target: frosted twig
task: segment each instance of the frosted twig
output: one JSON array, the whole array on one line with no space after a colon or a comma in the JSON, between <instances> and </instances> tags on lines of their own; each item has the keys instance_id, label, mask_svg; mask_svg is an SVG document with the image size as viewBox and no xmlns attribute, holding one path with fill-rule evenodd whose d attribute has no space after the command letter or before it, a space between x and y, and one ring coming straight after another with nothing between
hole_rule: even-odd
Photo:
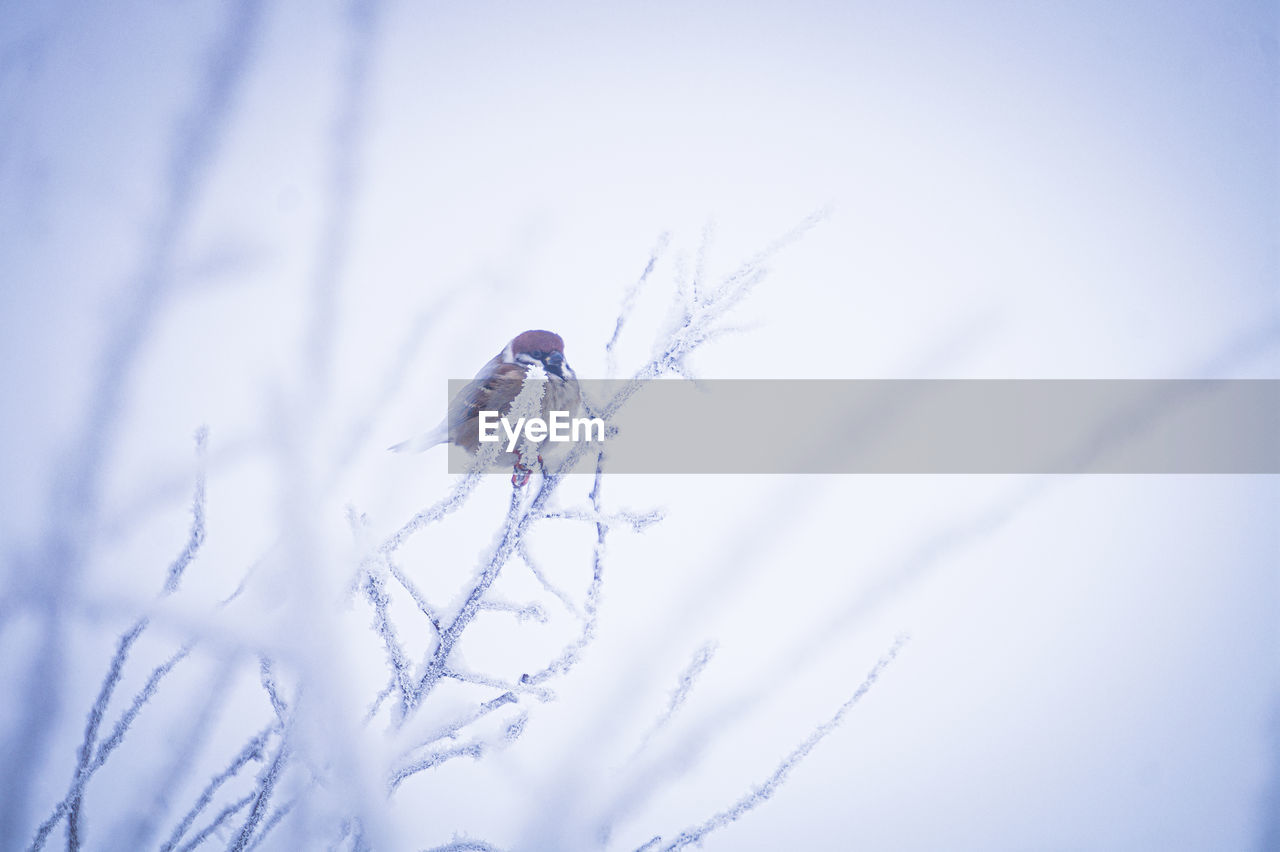
<instances>
[{"instance_id":1,"label":"frosted twig","mask_svg":"<svg viewBox=\"0 0 1280 852\"><path fill-rule=\"evenodd\" d=\"M132 849L141 849L150 846L152 837L169 808L171 795L179 788L180 780L190 772L198 749L209 735L214 719L227 697L227 690L235 672L235 659L229 658L222 661L209 689L203 693L195 717L187 727L186 734L168 756L168 765L161 781L157 786L153 804L141 812L128 839L114 845Z\"/></svg>"},{"instance_id":2,"label":"frosted twig","mask_svg":"<svg viewBox=\"0 0 1280 852\"><path fill-rule=\"evenodd\" d=\"M122 676L124 666L131 648L148 626L148 619L143 617L121 636L96 700L90 711L71 787L80 789L71 799L67 812L68 845L76 849L80 843L80 809L82 792L89 770L89 764L101 722L116 686ZM160 597L166 597L176 590L183 571L195 557L204 539L205 487L205 451L208 429L202 426L195 434L198 469L192 506L193 520L188 542L170 567ZM47 837L43 823L33 848L39 848ZM49 828L56 824L56 818Z\"/></svg>"},{"instance_id":3,"label":"frosted twig","mask_svg":"<svg viewBox=\"0 0 1280 852\"><path fill-rule=\"evenodd\" d=\"M388 556L393 553L413 534L424 527L442 519L445 515L458 509L474 490L484 472L490 470L502 449L500 442L495 442L481 449L472 461L467 473L456 482L450 494L432 506L419 512L379 546L377 553L381 556ZM514 420L522 416L527 417L540 413L542 399L545 388L546 376L541 367L535 364L527 369L521 388L512 403L506 416Z\"/></svg>"},{"instance_id":4,"label":"frosted twig","mask_svg":"<svg viewBox=\"0 0 1280 852\"><path fill-rule=\"evenodd\" d=\"M99 745L92 761L82 771L78 772L68 793L55 807L53 813L39 826L29 850L37 850L43 848L49 834L62 818L79 804L84 788L90 778L106 761L109 756L120 744L141 709L154 695L159 683L169 671L189 653L191 645L187 644L153 671L142 689L136 694L130 706L117 722L109 736ZM72 833L69 822L68 845L78 846L79 839L77 834Z\"/></svg>"},{"instance_id":5,"label":"frosted twig","mask_svg":"<svg viewBox=\"0 0 1280 852\"><path fill-rule=\"evenodd\" d=\"M644 750L653 736L666 726L683 705L695 685L697 679L709 664L717 649L716 642L708 642L698 649L686 667L681 673L676 687L672 692L667 706L644 735L633 754L638 754Z\"/></svg>"},{"instance_id":6,"label":"frosted twig","mask_svg":"<svg viewBox=\"0 0 1280 852\"><path fill-rule=\"evenodd\" d=\"M477 760L481 758L485 749L484 741L474 740L469 743L448 749L432 752L424 758L413 762L397 770L392 774L389 784L390 789L393 793L402 782L413 775L436 767L450 760L461 757L470 757Z\"/></svg>"},{"instance_id":7,"label":"frosted twig","mask_svg":"<svg viewBox=\"0 0 1280 852\"><path fill-rule=\"evenodd\" d=\"M98 731L112 694L122 675L123 666L132 645L139 637L147 625L147 620L143 618L136 622L120 639L97 698L89 713L84 735L78 754L78 760L72 784L73 789L78 786L82 788L96 741ZM78 792L71 800L68 815L68 845L74 848L79 846L79 820L81 796ZM37 834L36 848L43 843L42 835Z\"/></svg>"},{"instance_id":8,"label":"frosted twig","mask_svg":"<svg viewBox=\"0 0 1280 852\"><path fill-rule=\"evenodd\" d=\"M687 323L690 318L690 313L695 300L690 291L690 276L688 254L683 250L678 252L674 258L672 276L674 287L672 298L671 312L677 317L677 324Z\"/></svg>"},{"instance_id":9,"label":"frosted twig","mask_svg":"<svg viewBox=\"0 0 1280 852\"><path fill-rule=\"evenodd\" d=\"M189 852L202 844L234 816L248 806L254 801L256 794L252 792L239 799L225 806L210 823L193 836L191 840L178 849L178 852Z\"/></svg>"},{"instance_id":10,"label":"frosted twig","mask_svg":"<svg viewBox=\"0 0 1280 852\"><path fill-rule=\"evenodd\" d=\"M187 657L193 647L193 643L187 643L160 665L153 670L143 688L136 694L130 706L116 723L111 733L99 746L94 761L87 774L91 774L103 765L112 751L119 745L146 703L153 697L161 681L179 662Z\"/></svg>"},{"instance_id":11,"label":"frosted twig","mask_svg":"<svg viewBox=\"0 0 1280 852\"><path fill-rule=\"evenodd\" d=\"M246 852L250 852L261 844L272 830L294 809L303 794L299 794L275 809L264 822L262 827L247 847Z\"/></svg>"},{"instance_id":12,"label":"frosted twig","mask_svg":"<svg viewBox=\"0 0 1280 852\"><path fill-rule=\"evenodd\" d=\"M707 303L719 303L721 307L720 313L739 301L766 270L764 265L777 254L800 239L811 230L830 216L831 208L828 206L813 212L791 229L776 239L722 281L715 290L707 299Z\"/></svg>"},{"instance_id":13,"label":"frosted twig","mask_svg":"<svg viewBox=\"0 0 1280 852\"><path fill-rule=\"evenodd\" d=\"M442 677L466 683L493 688L507 692L530 695L545 703L554 700L556 694L548 689L539 687L529 682L527 674L517 683L509 682L504 680L479 673L461 670L451 667L445 667L442 671Z\"/></svg>"},{"instance_id":14,"label":"frosted twig","mask_svg":"<svg viewBox=\"0 0 1280 852\"><path fill-rule=\"evenodd\" d=\"M553 520L569 520L586 522L594 524L603 524L607 526L622 525L628 526L635 532L641 532L662 520L664 515L661 509L643 513L626 512L606 513L576 509L567 509L547 512L541 517Z\"/></svg>"},{"instance_id":15,"label":"frosted twig","mask_svg":"<svg viewBox=\"0 0 1280 852\"><path fill-rule=\"evenodd\" d=\"M421 592L405 573L401 567L388 557L386 563L390 573L409 594L419 609L426 617L438 634L440 627L440 619L438 614L429 603Z\"/></svg>"},{"instance_id":16,"label":"frosted twig","mask_svg":"<svg viewBox=\"0 0 1280 852\"><path fill-rule=\"evenodd\" d=\"M455 738L462 729L474 723L485 716L509 704L516 704L519 700L514 692L508 691L475 707L460 718L436 730L427 736L417 745L407 751L406 755L446 738Z\"/></svg>"},{"instance_id":17,"label":"frosted twig","mask_svg":"<svg viewBox=\"0 0 1280 852\"><path fill-rule=\"evenodd\" d=\"M379 554L391 554L400 548L409 537L426 526L439 521L446 515L455 511L464 504L481 480L482 474L477 470L473 470L459 479L454 485L449 494L433 505L417 513L398 530L379 546Z\"/></svg>"},{"instance_id":18,"label":"frosted twig","mask_svg":"<svg viewBox=\"0 0 1280 852\"><path fill-rule=\"evenodd\" d=\"M364 577L362 586L366 597L374 609L373 628L382 638L394 685L401 695L400 708L401 716L412 707L416 697L408 660L389 614L390 596L385 587L384 573L391 573L408 592L438 634L439 630L439 618L413 583L393 561L389 553L383 553L361 563L359 574ZM357 513L353 507L348 506L348 519L357 543L361 540L367 525L364 516Z\"/></svg>"},{"instance_id":19,"label":"frosted twig","mask_svg":"<svg viewBox=\"0 0 1280 852\"><path fill-rule=\"evenodd\" d=\"M164 595L172 594L177 589L185 570L194 559L205 539L205 505L207 466L207 449L208 427L200 426L195 435L197 458L197 471L195 493L192 502L192 522L187 545L170 566L163 591Z\"/></svg>"},{"instance_id":20,"label":"frosted twig","mask_svg":"<svg viewBox=\"0 0 1280 852\"><path fill-rule=\"evenodd\" d=\"M164 472L147 484L138 484L139 491L130 498L121 498L121 507L103 506L102 539L106 542L118 542L139 528L146 519L154 517L158 511L165 511L190 491L190 478L186 472ZM207 450L206 468L227 470L255 458L261 451L260 438L255 434L234 434L224 437Z\"/></svg>"},{"instance_id":21,"label":"frosted twig","mask_svg":"<svg viewBox=\"0 0 1280 852\"><path fill-rule=\"evenodd\" d=\"M706 276L707 257L714 238L715 228L714 220L709 219L705 224L699 246L693 277L691 283L691 297L695 303L700 303L702 299L700 291Z\"/></svg>"},{"instance_id":22,"label":"frosted twig","mask_svg":"<svg viewBox=\"0 0 1280 852\"><path fill-rule=\"evenodd\" d=\"M363 724L367 725L377 714L380 709L382 704L396 689L396 679L392 676L370 705L363 720Z\"/></svg>"},{"instance_id":23,"label":"frosted twig","mask_svg":"<svg viewBox=\"0 0 1280 852\"><path fill-rule=\"evenodd\" d=\"M434 768L450 760L460 757L470 757L479 760L490 747L484 740L477 738L465 744L452 748L434 751L421 759L409 762L393 773L390 782L390 789L393 793L403 781L414 774ZM503 739L508 744L522 735L528 717L528 713L520 713L507 724ZM499 742L497 746L501 747L505 743ZM502 701L503 704L511 702Z\"/></svg>"},{"instance_id":24,"label":"frosted twig","mask_svg":"<svg viewBox=\"0 0 1280 852\"><path fill-rule=\"evenodd\" d=\"M516 553L526 565L539 583L545 590L557 598L566 609L576 617L581 618L581 613L568 594L550 582L529 553L526 542L522 539L517 545Z\"/></svg>"},{"instance_id":25,"label":"frosted twig","mask_svg":"<svg viewBox=\"0 0 1280 852\"><path fill-rule=\"evenodd\" d=\"M781 250L794 242L826 218L829 212L824 209L812 214L726 277L702 299L685 301L677 305L678 323L659 341L653 358L615 396L603 414L606 420L638 389L641 381L669 373L685 371L684 359L719 332L715 325L735 306L768 274L766 263Z\"/></svg>"},{"instance_id":26,"label":"frosted twig","mask_svg":"<svg viewBox=\"0 0 1280 852\"><path fill-rule=\"evenodd\" d=\"M383 640L388 664L391 669L401 696L401 712L406 712L413 706L416 696L408 661L397 637L394 625L390 619L388 609L390 601L382 577L375 572L369 571L366 575L365 587L367 596L374 608L374 618L373 627Z\"/></svg>"},{"instance_id":27,"label":"frosted twig","mask_svg":"<svg viewBox=\"0 0 1280 852\"><path fill-rule=\"evenodd\" d=\"M622 408L646 381L673 372L687 376L685 360L691 353L722 332L715 324L749 293L752 288L767 276L768 270L764 264L781 250L797 240L829 215L829 210L823 209L810 215L728 276L705 298L695 302L687 299L679 306L680 321L660 338L649 361L635 372L614 394L607 404L592 413L607 421ZM572 469L581 454L582 446L576 446L558 469L558 474L549 477L552 490L559 481L559 475Z\"/></svg>"},{"instance_id":28,"label":"frosted twig","mask_svg":"<svg viewBox=\"0 0 1280 852\"><path fill-rule=\"evenodd\" d=\"M225 783L239 773L241 769L251 761L260 761L263 756L263 749L267 740L276 729L274 725L265 727L247 743L224 770L213 777L203 790L191 808L174 829L169 838L161 847L161 852L171 852L198 816L211 802L218 789ZM251 793L239 807L245 806L253 798ZM231 815L227 813L222 819Z\"/></svg>"},{"instance_id":29,"label":"frosted twig","mask_svg":"<svg viewBox=\"0 0 1280 852\"><path fill-rule=\"evenodd\" d=\"M288 704L280 697L278 685L276 682L272 668L272 661L264 654L259 654L259 677L260 683L267 695L280 727L287 725L287 718Z\"/></svg>"},{"instance_id":30,"label":"frosted twig","mask_svg":"<svg viewBox=\"0 0 1280 852\"><path fill-rule=\"evenodd\" d=\"M449 843L424 850L422 852L505 852L503 850L486 842L472 839L461 838L453 840Z\"/></svg>"},{"instance_id":31,"label":"frosted twig","mask_svg":"<svg viewBox=\"0 0 1280 852\"><path fill-rule=\"evenodd\" d=\"M481 611L503 612L512 614L520 622L531 620L544 624L548 622L548 615L539 603L533 602L526 604L520 604L504 599L497 599L491 596L481 602L480 607Z\"/></svg>"},{"instance_id":32,"label":"frosted twig","mask_svg":"<svg viewBox=\"0 0 1280 852\"><path fill-rule=\"evenodd\" d=\"M584 621L580 635L563 649L560 655L541 670L532 674L525 674L521 679L522 684L537 685L557 675L567 672L579 660L581 653L594 638L597 624L597 610L603 584L605 541L608 528L603 522L596 522L597 537L593 546L592 561L593 570L592 579L584 604ZM602 515L601 492L605 454L601 451L598 455L592 491L589 496L596 515Z\"/></svg>"},{"instance_id":33,"label":"frosted twig","mask_svg":"<svg viewBox=\"0 0 1280 852\"><path fill-rule=\"evenodd\" d=\"M839 726L846 714L870 690L886 667L891 664L907 641L907 636L899 636L885 654L876 663L854 692L838 709L832 717L820 725L798 746L781 761L769 777L729 807L717 813L700 825L684 830L670 843L663 847L664 852L672 852L701 842L706 835L735 821L770 798L785 781L793 769L810 754L817 745Z\"/></svg>"},{"instance_id":34,"label":"frosted twig","mask_svg":"<svg viewBox=\"0 0 1280 852\"><path fill-rule=\"evenodd\" d=\"M529 522L530 514L526 513L522 516L520 512L521 492L514 488L500 543L473 586L458 613L440 633L439 641L427 662L425 670L417 686L416 700L420 702L444 673L449 656L464 631L479 610L480 603L488 589L493 583ZM548 478L544 478L542 486L534 502L536 507L546 491Z\"/></svg>"},{"instance_id":35,"label":"frosted twig","mask_svg":"<svg viewBox=\"0 0 1280 852\"><path fill-rule=\"evenodd\" d=\"M659 259L666 249L670 241L670 232L663 232L652 250L641 276L625 292L613 332L605 347L606 357L606 377L611 378L616 374L616 355L614 350L625 323L633 310L638 295L654 269Z\"/></svg>"},{"instance_id":36,"label":"frosted twig","mask_svg":"<svg viewBox=\"0 0 1280 852\"><path fill-rule=\"evenodd\" d=\"M283 771L289 754L289 735L286 728L271 764L259 778L256 792L253 795L253 804L234 842L228 847L231 852L244 852L264 814L268 803Z\"/></svg>"}]
</instances>

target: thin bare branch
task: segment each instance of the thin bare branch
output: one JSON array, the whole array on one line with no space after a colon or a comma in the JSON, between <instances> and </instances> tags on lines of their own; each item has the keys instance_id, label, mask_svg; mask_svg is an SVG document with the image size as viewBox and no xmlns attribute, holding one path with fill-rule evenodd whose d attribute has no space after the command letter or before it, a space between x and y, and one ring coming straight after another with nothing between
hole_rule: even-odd
<instances>
[{"instance_id":1,"label":"thin bare branch","mask_svg":"<svg viewBox=\"0 0 1280 852\"><path fill-rule=\"evenodd\" d=\"M838 709L832 717L820 725L801 743L781 761L770 776L729 807L717 813L702 823L683 831L662 849L666 852L670 852L701 843L705 836L734 822L772 797L794 769L816 748L818 744L840 725L846 715L874 685L882 673L895 659L908 638L901 635L877 662L852 694Z\"/></svg>"}]
</instances>

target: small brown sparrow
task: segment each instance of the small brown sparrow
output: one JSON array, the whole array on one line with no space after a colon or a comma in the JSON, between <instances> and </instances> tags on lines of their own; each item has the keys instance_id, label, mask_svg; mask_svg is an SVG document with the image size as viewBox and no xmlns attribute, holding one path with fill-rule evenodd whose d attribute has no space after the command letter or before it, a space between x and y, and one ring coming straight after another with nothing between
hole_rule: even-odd
<instances>
[{"instance_id":1,"label":"small brown sparrow","mask_svg":"<svg viewBox=\"0 0 1280 852\"><path fill-rule=\"evenodd\" d=\"M572 417L581 407L581 395L578 380L565 358L563 339L552 331L528 330L516 336L476 374L475 378L451 401L446 417L436 428L389 448L393 452L420 452L437 445L450 442L475 455L479 447L479 416L481 411L497 411L504 417L522 388L529 367L536 363L541 364L546 376L541 415L545 420L551 411L567 411ZM514 453L518 470L528 470Z\"/></svg>"}]
</instances>

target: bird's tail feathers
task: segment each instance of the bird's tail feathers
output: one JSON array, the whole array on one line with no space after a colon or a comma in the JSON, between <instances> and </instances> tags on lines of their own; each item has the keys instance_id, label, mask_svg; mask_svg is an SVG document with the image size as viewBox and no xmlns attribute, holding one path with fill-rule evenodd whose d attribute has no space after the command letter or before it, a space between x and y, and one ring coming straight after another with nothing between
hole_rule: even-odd
<instances>
[{"instance_id":1,"label":"bird's tail feathers","mask_svg":"<svg viewBox=\"0 0 1280 852\"><path fill-rule=\"evenodd\" d=\"M412 438L389 447L389 451L398 453L415 452L422 452L439 444L447 442L449 437L447 428L442 424L435 428Z\"/></svg>"}]
</instances>

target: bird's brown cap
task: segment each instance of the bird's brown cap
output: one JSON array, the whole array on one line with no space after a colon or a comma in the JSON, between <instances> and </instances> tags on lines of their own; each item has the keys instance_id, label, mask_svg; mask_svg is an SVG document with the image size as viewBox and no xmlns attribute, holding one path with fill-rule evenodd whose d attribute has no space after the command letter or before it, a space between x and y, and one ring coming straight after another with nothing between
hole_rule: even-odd
<instances>
[{"instance_id":1,"label":"bird's brown cap","mask_svg":"<svg viewBox=\"0 0 1280 852\"><path fill-rule=\"evenodd\" d=\"M520 334L513 339L511 345L512 354L540 352L559 352L563 354L564 346L562 338L557 334L544 330L529 330Z\"/></svg>"}]
</instances>

